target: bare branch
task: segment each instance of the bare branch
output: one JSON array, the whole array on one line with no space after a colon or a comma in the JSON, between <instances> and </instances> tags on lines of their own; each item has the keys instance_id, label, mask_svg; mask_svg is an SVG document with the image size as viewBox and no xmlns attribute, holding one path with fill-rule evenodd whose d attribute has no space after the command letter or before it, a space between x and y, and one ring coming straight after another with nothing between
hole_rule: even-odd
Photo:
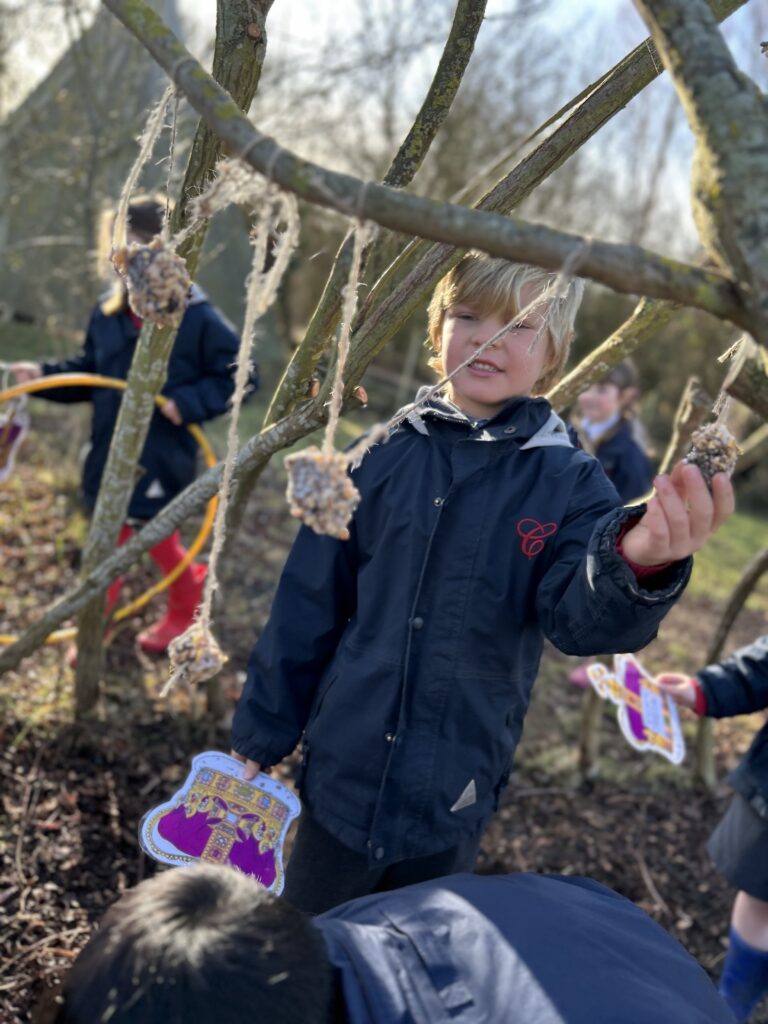
<instances>
[{"instance_id":1,"label":"bare branch","mask_svg":"<svg viewBox=\"0 0 768 1024\"><path fill-rule=\"evenodd\" d=\"M679 304L643 298L630 317L622 324L601 344L594 349L546 395L555 410L563 410L573 403L579 393L606 375L610 369L626 358L644 342L655 336L659 329L668 323L679 310Z\"/></svg>"},{"instance_id":2,"label":"bare branch","mask_svg":"<svg viewBox=\"0 0 768 1024\"><path fill-rule=\"evenodd\" d=\"M385 185L401 188L409 184L421 165L452 104L473 51L477 35L482 23L487 0L459 0L451 29L427 95L406 137L394 158L383 180ZM301 389L307 382L339 321L342 289L348 276L352 250L352 237L348 234L340 248L322 295L300 345L294 353L274 394L264 422L273 422L283 416L302 398Z\"/></svg>"},{"instance_id":3,"label":"bare branch","mask_svg":"<svg viewBox=\"0 0 768 1024\"><path fill-rule=\"evenodd\" d=\"M487 0L459 0L446 44L425 100L383 180L385 185L401 188L410 183L421 165L439 129L449 112L472 54L478 33L483 21Z\"/></svg>"},{"instance_id":4,"label":"bare branch","mask_svg":"<svg viewBox=\"0 0 768 1024\"><path fill-rule=\"evenodd\" d=\"M727 393L747 406L768 422L768 354L764 348L760 347L748 336L744 336L738 343L723 386Z\"/></svg>"},{"instance_id":5,"label":"bare branch","mask_svg":"<svg viewBox=\"0 0 768 1024\"><path fill-rule=\"evenodd\" d=\"M144 324L127 379L127 388L121 404L83 556L82 576L87 577L115 547L119 530L127 514L138 462L150 425L155 406L154 397L160 393L165 382L168 363L176 336L176 329ZM239 102L245 110L250 106L263 60L265 44L263 21L273 0L262 0L257 6L261 24L253 21L255 16L248 0L219 0L214 70L235 92L234 106ZM103 663L103 630L104 596L99 592L84 606L78 616L78 658L75 677L75 707L77 715L87 713L97 702ZM185 189L197 191L211 177L220 149L219 139L201 122L185 177ZM188 269L195 270L205 233L203 228L179 251L187 256ZM179 225L185 220L184 198L188 193L184 191L174 213L174 222ZM258 41L254 42L252 25L258 30ZM259 47L260 55L254 60L254 45Z\"/></svg>"},{"instance_id":6,"label":"bare branch","mask_svg":"<svg viewBox=\"0 0 768 1024\"><path fill-rule=\"evenodd\" d=\"M217 27L212 70L213 77L233 98L243 112L247 114L257 89L266 53L267 41L266 19L274 0L217 0ZM212 178L215 167L221 156L221 142L218 135L202 120L197 128L179 197L172 216L171 233L179 232L188 222L188 201L200 194ZM207 229L207 223L179 247L179 255L186 259L189 274L194 279Z\"/></svg>"},{"instance_id":7,"label":"bare branch","mask_svg":"<svg viewBox=\"0 0 768 1024\"><path fill-rule=\"evenodd\" d=\"M117 549L66 594L47 609L40 618L13 643L0 652L0 673L16 667L22 659L35 651L50 633L106 588L111 582L138 560L140 556L182 524L188 517L200 511L207 501L218 492L223 466L219 464L207 471L160 512L137 534L123 546ZM238 453L235 469L241 473L267 462L275 452L292 444L322 424L328 413L317 400L299 408L290 416L250 439Z\"/></svg>"},{"instance_id":8,"label":"bare branch","mask_svg":"<svg viewBox=\"0 0 768 1024\"><path fill-rule=\"evenodd\" d=\"M673 423L671 437L666 451L661 461L659 469L660 474L668 473L672 468L686 453L690 445L692 435L709 417L713 404L711 396L705 391L697 377L693 376L689 378L680 400Z\"/></svg>"},{"instance_id":9,"label":"bare branch","mask_svg":"<svg viewBox=\"0 0 768 1024\"><path fill-rule=\"evenodd\" d=\"M768 458L768 423L765 423L752 432L741 444L742 452L734 470L734 476L741 475Z\"/></svg>"},{"instance_id":10,"label":"bare branch","mask_svg":"<svg viewBox=\"0 0 768 1024\"><path fill-rule=\"evenodd\" d=\"M611 69L590 85L534 131L525 142L530 141L565 114L573 111L558 127L510 170L477 204L477 208L507 214L532 193L536 187L558 168L631 100L661 73L661 63L651 39L646 39ZM435 247L416 239L400 255L372 291L358 319L363 319L366 310L392 291L394 285L405 278L428 250L434 270L425 287L430 288L439 277L450 269L451 259L459 259L450 246ZM721 22L748 0L713 0L711 6L714 17Z\"/></svg>"},{"instance_id":11,"label":"bare branch","mask_svg":"<svg viewBox=\"0 0 768 1024\"><path fill-rule=\"evenodd\" d=\"M405 234L416 234L462 247L476 247L494 256L530 262L557 271L567 260L578 262L578 272L619 291L675 300L707 310L717 316L750 328L752 324L735 286L723 276L654 254L640 248L592 241L541 226L410 195L347 175L339 174L299 158L253 127L232 101L142 0L104 0L105 5L138 37L166 71L172 74L190 101L233 152L282 187L317 205L332 208L352 217L370 220Z\"/></svg>"},{"instance_id":12,"label":"bare branch","mask_svg":"<svg viewBox=\"0 0 768 1024\"><path fill-rule=\"evenodd\" d=\"M653 35L659 54L670 74L696 140L692 177L693 214L704 246L722 269L738 281L758 331L754 332L764 344L768 337L768 190L764 187L768 171L768 103L755 82L739 71L705 0L637 0L637 5Z\"/></svg>"}]
</instances>

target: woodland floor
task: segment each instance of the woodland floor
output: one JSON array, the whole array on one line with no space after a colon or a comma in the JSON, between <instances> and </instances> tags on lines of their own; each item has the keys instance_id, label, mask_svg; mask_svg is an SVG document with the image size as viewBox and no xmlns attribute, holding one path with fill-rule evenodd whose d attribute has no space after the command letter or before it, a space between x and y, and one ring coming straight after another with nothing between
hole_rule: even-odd
<instances>
[{"instance_id":1,"label":"woodland floor","mask_svg":"<svg viewBox=\"0 0 768 1024\"><path fill-rule=\"evenodd\" d=\"M108 650L107 690L101 718L84 729L72 726L70 702L72 674L63 661L63 645L46 648L3 677L0 696L0 1022L27 1022L33 1005L56 985L107 906L125 889L154 871L138 850L136 831L143 812L170 794L186 772L191 755L203 749L227 749L227 724L207 716L204 696L178 693L170 703L157 699L167 663L138 654L133 641L138 628L157 614L157 604L119 631ZM612 710L604 713L601 773L588 784L578 781L575 751L582 693L564 680L574 661L547 650L511 786L484 840L479 870L589 874L637 902L678 938L713 976L720 968L732 894L709 862L703 844L729 801L725 785L711 797L693 788L687 767L673 768L659 758L635 753L620 738ZM30 441L23 462L0 493L0 631L15 630L72 583L84 525L77 515L72 467L52 471L51 451L44 452ZM248 651L267 613L274 583L293 531L280 490L278 469L269 469L248 512L234 558L224 567L218 636L231 661L221 678L229 708L237 695ZM696 666L706 645L721 602L692 587L643 658L652 669ZM761 719L755 717L717 723L717 760L721 776L736 763ZM739 619L728 647L748 641L766 629L766 588ZM154 578L149 567L132 572L128 587L134 595ZM289 779L294 764L279 769ZM767 1011L755 1021L768 1023Z\"/></svg>"}]
</instances>

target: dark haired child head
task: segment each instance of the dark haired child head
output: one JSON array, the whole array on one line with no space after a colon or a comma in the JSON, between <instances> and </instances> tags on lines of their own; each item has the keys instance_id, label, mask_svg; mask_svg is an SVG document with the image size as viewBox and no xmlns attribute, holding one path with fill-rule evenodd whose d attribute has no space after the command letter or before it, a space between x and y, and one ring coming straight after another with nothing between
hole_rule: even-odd
<instances>
[{"instance_id":1,"label":"dark haired child head","mask_svg":"<svg viewBox=\"0 0 768 1024\"><path fill-rule=\"evenodd\" d=\"M640 394L637 370L631 360L627 359L616 365L603 377L580 393L578 397L579 412L585 419L593 423L603 423L622 417L632 417L633 407Z\"/></svg>"},{"instance_id":2,"label":"dark haired child head","mask_svg":"<svg viewBox=\"0 0 768 1024\"><path fill-rule=\"evenodd\" d=\"M125 894L109 911L100 927L80 955L64 983L63 1000L54 1024L241 1024L261 1020L292 1024L325 1024L328 1018L331 972L321 936L303 914L261 889L249 878L228 868L201 865L162 873Z\"/></svg>"}]
</instances>

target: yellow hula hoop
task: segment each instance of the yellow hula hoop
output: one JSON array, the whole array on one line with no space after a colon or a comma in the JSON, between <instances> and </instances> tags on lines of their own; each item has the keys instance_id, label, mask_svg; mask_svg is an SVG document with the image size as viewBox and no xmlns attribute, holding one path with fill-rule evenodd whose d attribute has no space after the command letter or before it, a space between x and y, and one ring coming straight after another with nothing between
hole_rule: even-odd
<instances>
[{"instance_id":1,"label":"yellow hula hoop","mask_svg":"<svg viewBox=\"0 0 768 1024\"><path fill-rule=\"evenodd\" d=\"M116 611L112 618L115 622L123 620L143 607L155 596L169 587L191 563L205 544L213 525L218 499L215 495L208 502L204 519L199 531L183 559L165 577L127 605ZM0 390L0 402L24 395L61 387L83 386L100 387L124 390L128 387L126 380L88 373L72 373L47 376ZM209 441L198 425L188 423L187 428L201 448L207 468L215 466L217 459ZM76 635L76 629L71 627L53 632L46 639L45 644L52 644L71 639ZM9 645L19 638L9 634L0 634L0 646ZM156 396L155 401L160 406L165 400L164 396Z\"/></svg>"}]
</instances>

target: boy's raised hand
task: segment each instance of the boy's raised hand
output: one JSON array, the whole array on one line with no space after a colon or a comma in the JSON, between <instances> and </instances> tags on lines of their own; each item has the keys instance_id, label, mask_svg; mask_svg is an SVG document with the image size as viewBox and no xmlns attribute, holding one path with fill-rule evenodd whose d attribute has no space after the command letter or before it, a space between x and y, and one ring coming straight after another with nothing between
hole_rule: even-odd
<instances>
[{"instance_id":1,"label":"boy's raised hand","mask_svg":"<svg viewBox=\"0 0 768 1024\"><path fill-rule=\"evenodd\" d=\"M723 473L713 476L711 494L698 467L680 461L670 475L656 477L653 497L649 501L645 514L623 537L621 544L624 557L641 566L653 566L683 559L700 549L734 510L734 494L730 479Z\"/></svg>"}]
</instances>

